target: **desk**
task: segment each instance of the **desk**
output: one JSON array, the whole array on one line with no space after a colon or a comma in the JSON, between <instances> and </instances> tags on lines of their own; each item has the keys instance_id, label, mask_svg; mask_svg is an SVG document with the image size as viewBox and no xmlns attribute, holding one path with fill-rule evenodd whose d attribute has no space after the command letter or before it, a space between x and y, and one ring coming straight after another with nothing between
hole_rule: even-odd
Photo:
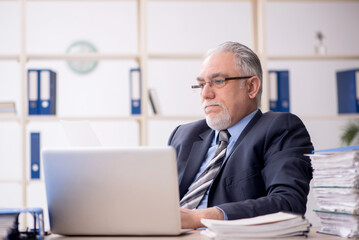
<instances>
[{"instance_id":1,"label":"desk","mask_svg":"<svg viewBox=\"0 0 359 240\"><path fill-rule=\"evenodd\" d=\"M201 230L194 230L179 236L175 236L171 237L167 236L150 236L146 237L140 236L106 237L67 237L56 235L51 235L45 238L45 240L50 240L54 239L59 240L82 240L86 239L95 240L208 240L210 239L200 234ZM294 240L292 239L301 240L299 239L307 240L311 239L314 240L337 240L346 239L338 237L323 234L319 234L316 232L320 229L316 227L311 229L308 238L297 237L293 238L278 238L281 240ZM263 240L269 240L267 239L261 239Z\"/></svg>"}]
</instances>

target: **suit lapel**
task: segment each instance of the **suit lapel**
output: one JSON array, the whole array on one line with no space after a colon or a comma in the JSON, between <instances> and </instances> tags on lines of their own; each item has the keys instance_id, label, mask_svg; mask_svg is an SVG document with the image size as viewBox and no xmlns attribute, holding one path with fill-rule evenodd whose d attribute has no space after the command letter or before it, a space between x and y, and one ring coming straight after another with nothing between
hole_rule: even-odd
<instances>
[{"instance_id":1,"label":"suit lapel","mask_svg":"<svg viewBox=\"0 0 359 240\"><path fill-rule=\"evenodd\" d=\"M196 175L207 153L209 147L214 135L214 130L213 130L209 128L208 129L199 135L197 141L194 141L190 152L188 158L187 162L182 179L180 181L180 197L182 198L183 196L187 191L191 183L193 182Z\"/></svg>"},{"instance_id":2,"label":"suit lapel","mask_svg":"<svg viewBox=\"0 0 359 240\"><path fill-rule=\"evenodd\" d=\"M232 154L240 143L251 129L257 122L262 116L263 115L261 111L259 109L256 114L255 114L251 120L244 129L241 134L238 138L231 151L227 158L228 160Z\"/></svg>"}]
</instances>

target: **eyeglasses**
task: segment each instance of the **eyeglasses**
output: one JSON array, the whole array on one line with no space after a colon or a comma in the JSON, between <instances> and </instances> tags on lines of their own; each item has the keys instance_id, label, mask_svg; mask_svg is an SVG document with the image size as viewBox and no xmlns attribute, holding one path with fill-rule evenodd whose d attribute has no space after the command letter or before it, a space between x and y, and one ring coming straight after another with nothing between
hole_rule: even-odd
<instances>
[{"instance_id":1,"label":"eyeglasses","mask_svg":"<svg viewBox=\"0 0 359 240\"><path fill-rule=\"evenodd\" d=\"M226 82L226 81L233 80L240 80L250 78L254 76L241 76L239 77L230 77L222 79L218 79L209 81L198 81L200 82L196 85L192 85L191 88L195 89L199 88L203 89L207 83L208 83L210 87L221 88L225 86Z\"/></svg>"}]
</instances>

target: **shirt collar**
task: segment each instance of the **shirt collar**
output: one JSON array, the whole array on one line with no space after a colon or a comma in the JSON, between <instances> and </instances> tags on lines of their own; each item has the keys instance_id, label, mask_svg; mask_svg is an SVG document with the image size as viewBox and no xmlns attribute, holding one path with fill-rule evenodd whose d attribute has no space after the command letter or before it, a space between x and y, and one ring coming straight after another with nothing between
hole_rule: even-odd
<instances>
[{"instance_id":1,"label":"shirt collar","mask_svg":"<svg viewBox=\"0 0 359 240\"><path fill-rule=\"evenodd\" d=\"M246 116L229 128L227 129L229 132L231 136L229 140L230 142L232 141L236 141L244 129L250 121L258 111L258 109L256 109L256 110ZM215 130L215 137L217 144L218 142L218 138L219 130Z\"/></svg>"}]
</instances>

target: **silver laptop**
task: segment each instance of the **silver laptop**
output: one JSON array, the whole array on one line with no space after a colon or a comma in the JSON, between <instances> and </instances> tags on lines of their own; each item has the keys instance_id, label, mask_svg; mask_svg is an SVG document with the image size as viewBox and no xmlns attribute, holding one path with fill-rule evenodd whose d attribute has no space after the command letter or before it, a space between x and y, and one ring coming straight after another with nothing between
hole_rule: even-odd
<instances>
[{"instance_id":1,"label":"silver laptop","mask_svg":"<svg viewBox=\"0 0 359 240\"><path fill-rule=\"evenodd\" d=\"M158 148L148 147L120 148L92 147L85 147L81 148L55 149L45 149L42 153L51 232L64 235L177 235L181 233L176 157L175 150L171 147L162 147Z\"/></svg>"}]
</instances>

